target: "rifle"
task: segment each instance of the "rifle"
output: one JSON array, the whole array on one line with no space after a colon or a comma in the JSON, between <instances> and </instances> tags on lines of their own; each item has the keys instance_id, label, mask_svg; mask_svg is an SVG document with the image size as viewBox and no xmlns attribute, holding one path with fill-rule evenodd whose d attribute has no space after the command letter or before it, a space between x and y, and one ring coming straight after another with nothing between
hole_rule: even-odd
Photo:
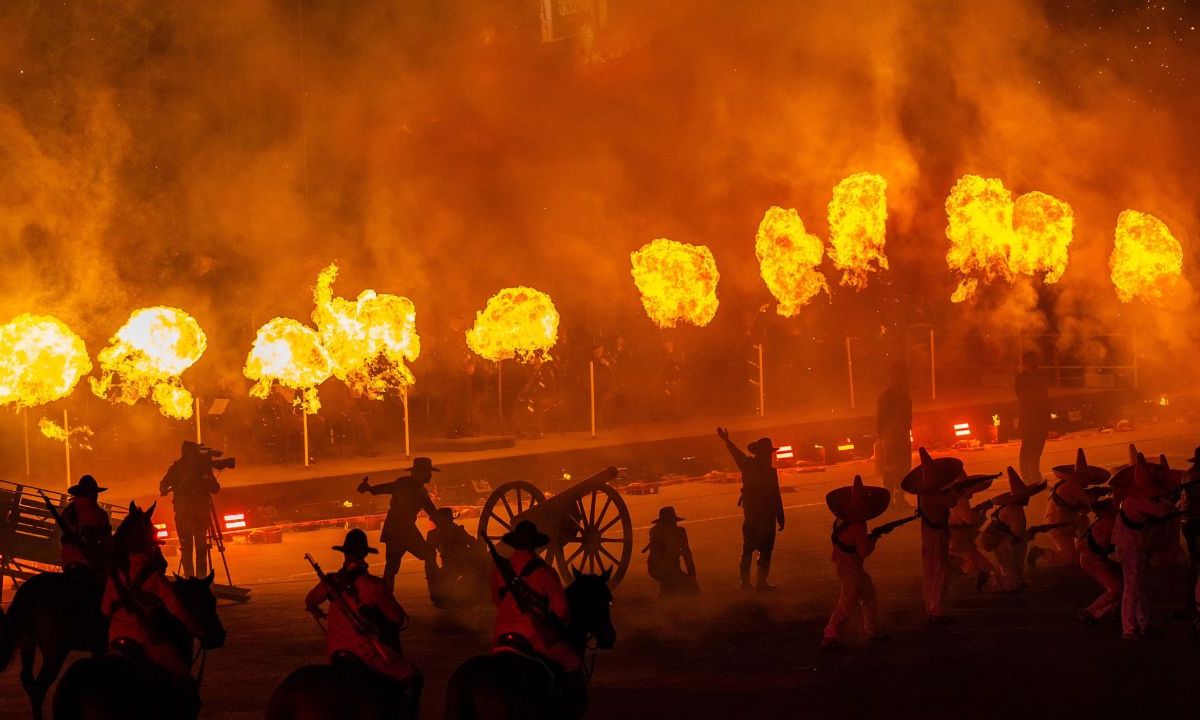
<instances>
[{"instance_id":1,"label":"rifle","mask_svg":"<svg viewBox=\"0 0 1200 720\"><path fill-rule=\"evenodd\" d=\"M68 525L44 491L38 490L39 495L41 496L50 514L61 531L62 539L64 543L83 547L85 544L83 537Z\"/></svg>"},{"instance_id":2,"label":"rifle","mask_svg":"<svg viewBox=\"0 0 1200 720\"><path fill-rule=\"evenodd\" d=\"M544 597L531 588L525 580L516 573L510 561L499 554L491 540L485 536L483 538L492 559L505 585L505 589L512 597L521 612L536 621L542 621L562 638L566 638L566 627L560 618L550 611L548 598Z\"/></svg>"},{"instance_id":3,"label":"rifle","mask_svg":"<svg viewBox=\"0 0 1200 720\"><path fill-rule=\"evenodd\" d=\"M1052 530L1071 526L1077 524L1073 521L1053 523L1031 526L1026 529L1026 540L1033 540L1038 534Z\"/></svg>"},{"instance_id":4,"label":"rifle","mask_svg":"<svg viewBox=\"0 0 1200 720\"><path fill-rule=\"evenodd\" d=\"M952 492L960 492L977 484L994 480L1002 476L1001 472L991 475L970 476L962 480L956 482L951 485L949 489Z\"/></svg>"},{"instance_id":5,"label":"rifle","mask_svg":"<svg viewBox=\"0 0 1200 720\"><path fill-rule=\"evenodd\" d=\"M1156 496L1152 499L1158 500L1156 499L1168 498L1177 499L1186 489L1200 485L1200 479L1198 479L1182 483L1171 491L1171 492Z\"/></svg>"},{"instance_id":6,"label":"rifle","mask_svg":"<svg viewBox=\"0 0 1200 720\"><path fill-rule=\"evenodd\" d=\"M397 628L390 627L385 630L374 619L367 617L351 604L342 591L324 572L310 554L306 553L304 557L313 568L322 584L324 584L330 595L331 602L341 610L358 634L368 639L374 649L382 658L389 660L402 657Z\"/></svg>"},{"instance_id":7,"label":"rifle","mask_svg":"<svg viewBox=\"0 0 1200 720\"><path fill-rule=\"evenodd\" d=\"M920 517L917 513L913 515L878 526L870 531L870 535L873 539L877 539L904 525L916 520Z\"/></svg>"}]
</instances>

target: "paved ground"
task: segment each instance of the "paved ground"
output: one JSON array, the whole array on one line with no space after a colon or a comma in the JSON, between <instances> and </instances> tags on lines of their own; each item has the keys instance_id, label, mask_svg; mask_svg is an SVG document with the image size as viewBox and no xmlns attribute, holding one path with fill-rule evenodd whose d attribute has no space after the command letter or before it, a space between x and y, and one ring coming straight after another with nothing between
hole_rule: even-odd
<instances>
[{"instance_id":1,"label":"paved ground","mask_svg":"<svg viewBox=\"0 0 1200 720\"><path fill-rule=\"evenodd\" d=\"M770 597L743 594L735 588L740 519L736 506L736 486L698 483L664 488L661 496L628 497L640 546L659 505L674 504L687 519L705 594L698 601L660 602L640 560L618 591L613 613L620 635L616 648L600 655L591 691L594 718L989 717L1111 717L1157 710L1167 717L1196 717L1200 709L1192 694L1200 648L1189 641L1184 623L1167 616L1183 599L1183 569L1156 570L1151 597L1167 636L1155 642L1125 643L1116 626L1085 628L1073 618L1097 591L1077 569L1032 572L1028 591L1019 595L979 595L966 577L953 580L950 593L955 623L931 629L923 623L916 526L902 528L882 542L867 566L876 581L892 643L829 654L818 651L818 640L836 591L827 538L831 519L823 501L824 492L870 466L841 466L824 473L785 475L788 526L778 541L773 579L781 590ZM222 608L230 637L227 647L210 657L204 690L205 718L259 718L272 687L295 666L320 660L324 638L302 609L302 595L313 584L301 555L308 550L335 567L335 531L289 534L280 546L234 546L229 553L235 581L254 587L253 603ZM491 612L452 614L429 606L418 567L406 563L399 589L400 599L413 616L405 648L427 675L425 717L440 717L445 683L456 664L485 648ZM1200 426L1160 425L1125 434L1085 434L1049 443L1043 467L1070 462L1077 444L1087 446L1092 463L1110 466L1123 462L1130 439L1153 454L1162 451L1181 466L1200 436ZM1011 445L962 454L971 472L994 472L1015 461L1018 447ZM21 717L28 711L12 669L0 677L0 718ZM1039 497L1029 509L1034 522L1040 521L1045 499Z\"/></svg>"}]
</instances>

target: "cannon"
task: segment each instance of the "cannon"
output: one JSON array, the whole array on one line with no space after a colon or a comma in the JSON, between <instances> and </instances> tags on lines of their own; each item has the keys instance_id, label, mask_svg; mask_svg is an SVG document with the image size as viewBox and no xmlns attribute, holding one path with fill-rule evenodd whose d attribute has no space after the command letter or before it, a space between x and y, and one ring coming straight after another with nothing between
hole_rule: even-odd
<instances>
[{"instance_id":1,"label":"cannon","mask_svg":"<svg viewBox=\"0 0 1200 720\"><path fill-rule=\"evenodd\" d=\"M489 496L482 507L478 529L479 538L485 537L495 543L520 520L530 520L551 539L545 553L546 561L557 568L564 580L569 580L572 567L593 575L612 569L610 584L615 587L628 569L633 552L633 527L627 504L610 482L618 476L617 468L611 466L548 498L543 491L527 481L512 481L499 486Z\"/></svg>"}]
</instances>

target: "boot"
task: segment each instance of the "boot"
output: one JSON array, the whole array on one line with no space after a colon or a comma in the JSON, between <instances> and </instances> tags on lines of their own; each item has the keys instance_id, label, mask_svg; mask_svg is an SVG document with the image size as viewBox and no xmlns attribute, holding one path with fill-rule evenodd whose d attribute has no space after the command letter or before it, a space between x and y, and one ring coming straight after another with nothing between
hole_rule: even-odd
<instances>
[{"instance_id":1,"label":"boot","mask_svg":"<svg viewBox=\"0 0 1200 720\"><path fill-rule=\"evenodd\" d=\"M760 592L769 592L774 591L776 587L768 583L767 578L769 572L769 568L762 565L757 566L756 579L756 584L755 589Z\"/></svg>"},{"instance_id":2,"label":"boot","mask_svg":"<svg viewBox=\"0 0 1200 720\"><path fill-rule=\"evenodd\" d=\"M750 561L744 558L739 568L740 580L740 588L745 591L748 591L752 589L749 578L750 574Z\"/></svg>"}]
</instances>

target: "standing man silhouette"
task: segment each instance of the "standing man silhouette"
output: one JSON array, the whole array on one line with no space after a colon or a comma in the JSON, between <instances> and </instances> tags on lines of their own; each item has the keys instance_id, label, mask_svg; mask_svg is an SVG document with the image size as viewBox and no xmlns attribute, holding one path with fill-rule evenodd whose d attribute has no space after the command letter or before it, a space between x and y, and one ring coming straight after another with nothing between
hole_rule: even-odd
<instances>
[{"instance_id":1,"label":"standing man silhouette","mask_svg":"<svg viewBox=\"0 0 1200 720\"><path fill-rule=\"evenodd\" d=\"M1050 409L1047 383L1040 367L1040 356L1032 351L1022 355L1023 369L1016 377L1015 388L1018 404L1018 428L1021 440L1020 455L1020 475L1030 483L1041 482L1040 460L1048 436L1050 421Z\"/></svg>"},{"instance_id":2,"label":"standing man silhouette","mask_svg":"<svg viewBox=\"0 0 1200 720\"><path fill-rule=\"evenodd\" d=\"M405 553L410 553L427 565L427 581L429 577L428 564L432 559L427 543L416 524L417 515L423 510L432 519L438 511L425 487L432 479L432 472L440 472L428 457L416 457L408 471L410 475L398 477L394 481L374 486L370 485L368 477L364 477L357 488L359 492L374 495L391 494L389 509L382 528L380 539L385 545L385 567L382 577L388 588L394 591L395 578L399 571L401 561Z\"/></svg>"},{"instance_id":3,"label":"standing man silhouette","mask_svg":"<svg viewBox=\"0 0 1200 720\"><path fill-rule=\"evenodd\" d=\"M744 521L742 529L743 545L739 569L741 587L745 590L751 589L749 575L754 553L758 553L756 580L753 588L763 593L775 589L767 580L777 531L784 531L785 519L777 472L772 463L776 449L769 438L761 438L747 445L749 457L730 441L726 428L717 428L717 434L722 439L742 474L742 485L739 503L743 509Z\"/></svg>"},{"instance_id":4,"label":"standing man silhouette","mask_svg":"<svg viewBox=\"0 0 1200 720\"><path fill-rule=\"evenodd\" d=\"M910 395L907 365L901 362L895 362L890 366L888 387L878 396L876 417L877 431L882 459L880 466L884 486L891 494L892 502L898 505L907 505L899 485L912 466L912 444L911 437L912 415L912 400Z\"/></svg>"},{"instance_id":5,"label":"standing man silhouette","mask_svg":"<svg viewBox=\"0 0 1200 720\"><path fill-rule=\"evenodd\" d=\"M211 460L198 443L183 440L181 447L181 455L171 466L160 482L160 495L174 493L173 500L177 536L179 540L183 573L184 577L205 577L208 573L208 533L212 520L212 504L211 495L219 492L220 486L214 474Z\"/></svg>"}]
</instances>

